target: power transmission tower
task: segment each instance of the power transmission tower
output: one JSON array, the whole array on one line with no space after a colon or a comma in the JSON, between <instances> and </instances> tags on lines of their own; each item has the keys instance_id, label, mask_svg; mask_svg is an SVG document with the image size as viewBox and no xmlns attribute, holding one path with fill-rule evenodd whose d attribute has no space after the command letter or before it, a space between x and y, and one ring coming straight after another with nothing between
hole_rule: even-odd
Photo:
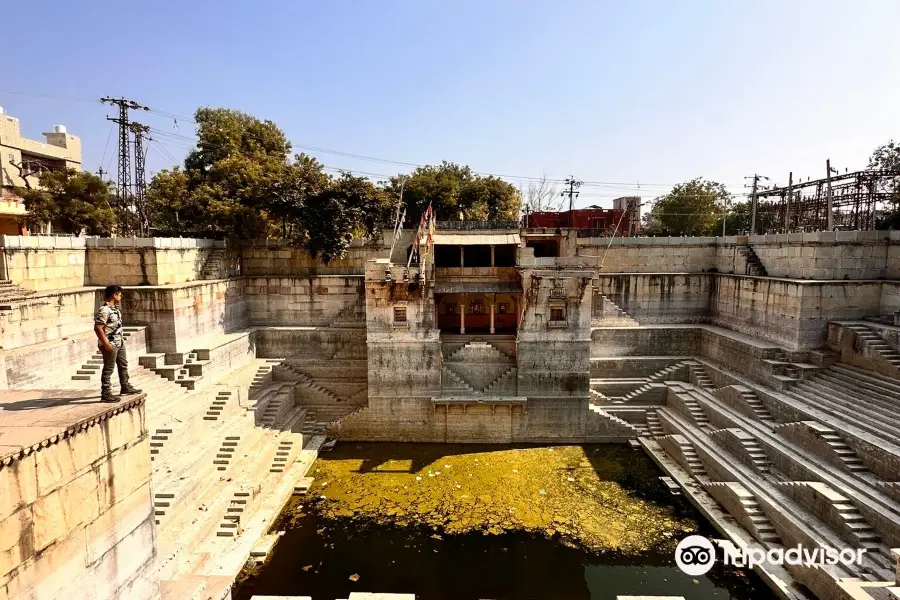
<instances>
[{"instance_id":1,"label":"power transmission tower","mask_svg":"<svg viewBox=\"0 0 900 600\"><path fill-rule=\"evenodd\" d=\"M135 166L134 195L134 205L136 209L139 221L139 229L142 237L146 237L149 232L149 211L145 201L145 190L146 186L145 169L146 152L143 146L143 140L153 141L148 135L151 127L135 122L130 122L129 127L134 136L134 162Z\"/></svg>"},{"instance_id":2,"label":"power transmission tower","mask_svg":"<svg viewBox=\"0 0 900 600\"><path fill-rule=\"evenodd\" d=\"M568 187L568 189L562 191L560 195L564 196L568 195L569 199L569 228L573 228L573 221L574 199L577 198L580 192L574 191L581 186L584 182L575 180L574 176L571 176L565 180L565 183Z\"/></svg>"},{"instance_id":3,"label":"power transmission tower","mask_svg":"<svg viewBox=\"0 0 900 600\"><path fill-rule=\"evenodd\" d=\"M826 159L827 179L827 214L826 218L827 222L827 231L833 231L833 200L832 181L831 179L832 173L838 174L837 169L833 169L830 164L830 159Z\"/></svg>"},{"instance_id":4,"label":"power transmission tower","mask_svg":"<svg viewBox=\"0 0 900 600\"><path fill-rule=\"evenodd\" d=\"M122 98L102 97L101 102L117 106L119 110L119 118L107 117L107 119L119 125L118 174L117 187L118 205L120 213L119 218L119 233L127 233L127 220L131 182L130 148L129 139L130 128L128 110L149 110L149 108L129 99Z\"/></svg>"},{"instance_id":5,"label":"power transmission tower","mask_svg":"<svg viewBox=\"0 0 900 600\"><path fill-rule=\"evenodd\" d=\"M769 178L755 173L752 177L745 177L745 179L752 179L751 206L751 218L750 235L756 235L756 227L758 204L758 198L757 194L758 190L758 186L760 179L770 180Z\"/></svg>"}]
</instances>

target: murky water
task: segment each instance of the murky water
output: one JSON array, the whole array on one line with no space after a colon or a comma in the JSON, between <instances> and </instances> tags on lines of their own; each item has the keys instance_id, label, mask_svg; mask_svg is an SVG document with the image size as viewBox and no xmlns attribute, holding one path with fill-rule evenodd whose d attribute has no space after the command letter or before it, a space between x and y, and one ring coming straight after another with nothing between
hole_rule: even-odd
<instances>
[{"instance_id":1,"label":"murky water","mask_svg":"<svg viewBox=\"0 0 900 600\"><path fill-rule=\"evenodd\" d=\"M311 470L316 480L309 495L289 505L274 528L286 532L266 566L247 572L233 598L247 600L254 594L311 595L314 600L345 598L353 591L415 593L418 600L534 599L615 600L618 595L671 595L700 600L765 600L774 597L753 574L715 569L699 579L684 575L674 566L673 553L678 540L691 533L714 534L682 497L672 497L658 479L660 474L644 453L621 446L512 447L456 445L344 443L320 458Z\"/></svg>"}]
</instances>

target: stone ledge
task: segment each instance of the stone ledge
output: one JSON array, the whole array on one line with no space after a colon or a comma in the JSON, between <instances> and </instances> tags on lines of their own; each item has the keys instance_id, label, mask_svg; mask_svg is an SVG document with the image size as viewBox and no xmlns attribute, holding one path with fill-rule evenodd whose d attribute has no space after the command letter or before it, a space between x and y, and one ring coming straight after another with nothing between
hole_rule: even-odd
<instances>
[{"instance_id":1,"label":"stone ledge","mask_svg":"<svg viewBox=\"0 0 900 600\"><path fill-rule=\"evenodd\" d=\"M56 433L47 435L45 430L38 441L20 445L8 445L0 446L0 467L8 467L13 463L31 454L49 446L53 445L101 423L119 414L144 404L146 399L146 392L127 400L121 401L90 416L81 418ZM3 403L0 403L0 430L7 426L4 422L8 420L5 415L14 412L3 408ZM52 425L40 426L40 421L36 421L35 428L43 430L53 427ZM60 401L65 401L66 397L60 397ZM53 407L49 407L43 410L48 410ZM11 405L15 402L7 402ZM28 395L27 391L22 394Z\"/></svg>"}]
</instances>

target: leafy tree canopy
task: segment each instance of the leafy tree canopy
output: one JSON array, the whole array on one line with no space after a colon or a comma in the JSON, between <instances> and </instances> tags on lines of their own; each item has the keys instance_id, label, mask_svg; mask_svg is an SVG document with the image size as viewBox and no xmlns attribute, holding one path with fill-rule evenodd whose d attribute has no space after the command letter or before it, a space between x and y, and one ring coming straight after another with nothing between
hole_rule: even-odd
<instances>
[{"instance_id":1,"label":"leafy tree canopy","mask_svg":"<svg viewBox=\"0 0 900 600\"><path fill-rule=\"evenodd\" d=\"M42 172L39 178L40 189L28 189L16 188L15 193L23 199L27 213L23 220L24 224L34 230L48 222L52 222L55 228L66 233L78 235L85 231L88 235L111 235L116 218L115 212L110 205L111 196L108 184L94 174L73 169L51 170Z\"/></svg>"},{"instance_id":2,"label":"leafy tree canopy","mask_svg":"<svg viewBox=\"0 0 900 600\"><path fill-rule=\"evenodd\" d=\"M696 178L687 182L677 185L667 194L656 199L653 208L645 217L645 227L651 233L667 233L671 235L707 235L715 233L717 225L721 229L722 208L730 196L723 184L701 178Z\"/></svg>"},{"instance_id":3,"label":"leafy tree canopy","mask_svg":"<svg viewBox=\"0 0 900 600\"><path fill-rule=\"evenodd\" d=\"M445 161L439 165L419 167L409 175L393 177L390 182L391 193L396 197L403 185L403 199L407 209L407 223L416 224L430 203L438 218L442 220L518 220L521 203L521 198L517 189L511 184L495 177L485 177L474 174L469 167Z\"/></svg>"},{"instance_id":4,"label":"leafy tree canopy","mask_svg":"<svg viewBox=\"0 0 900 600\"><path fill-rule=\"evenodd\" d=\"M890 203L886 208L884 217L877 223L877 228L892 229L900 228L900 176L887 179L881 191L889 193L891 198ZM868 168L875 169L900 172L900 144L890 140L887 144L877 147L869 158Z\"/></svg>"}]
</instances>

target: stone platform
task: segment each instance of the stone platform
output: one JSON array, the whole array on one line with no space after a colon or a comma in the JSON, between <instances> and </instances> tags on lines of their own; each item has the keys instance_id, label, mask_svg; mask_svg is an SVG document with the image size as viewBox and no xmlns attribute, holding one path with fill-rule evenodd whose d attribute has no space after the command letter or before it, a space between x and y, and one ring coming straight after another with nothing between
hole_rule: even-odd
<instances>
[{"instance_id":1,"label":"stone platform","mask_svg":"<svg viewBox=\"0 0 900 600\"><path fill-rule=\"evenodd\" d=\"M155 599L159 593L158 585L146 576L154 567L156 557L155 534L150 501L151 463L144 411L145 395L128 396L115 403L102 403L94 392L29 390L0 392L0 598L55 598L76 589L80 598L120 598Z\"/></svg>"}]
</instances>

